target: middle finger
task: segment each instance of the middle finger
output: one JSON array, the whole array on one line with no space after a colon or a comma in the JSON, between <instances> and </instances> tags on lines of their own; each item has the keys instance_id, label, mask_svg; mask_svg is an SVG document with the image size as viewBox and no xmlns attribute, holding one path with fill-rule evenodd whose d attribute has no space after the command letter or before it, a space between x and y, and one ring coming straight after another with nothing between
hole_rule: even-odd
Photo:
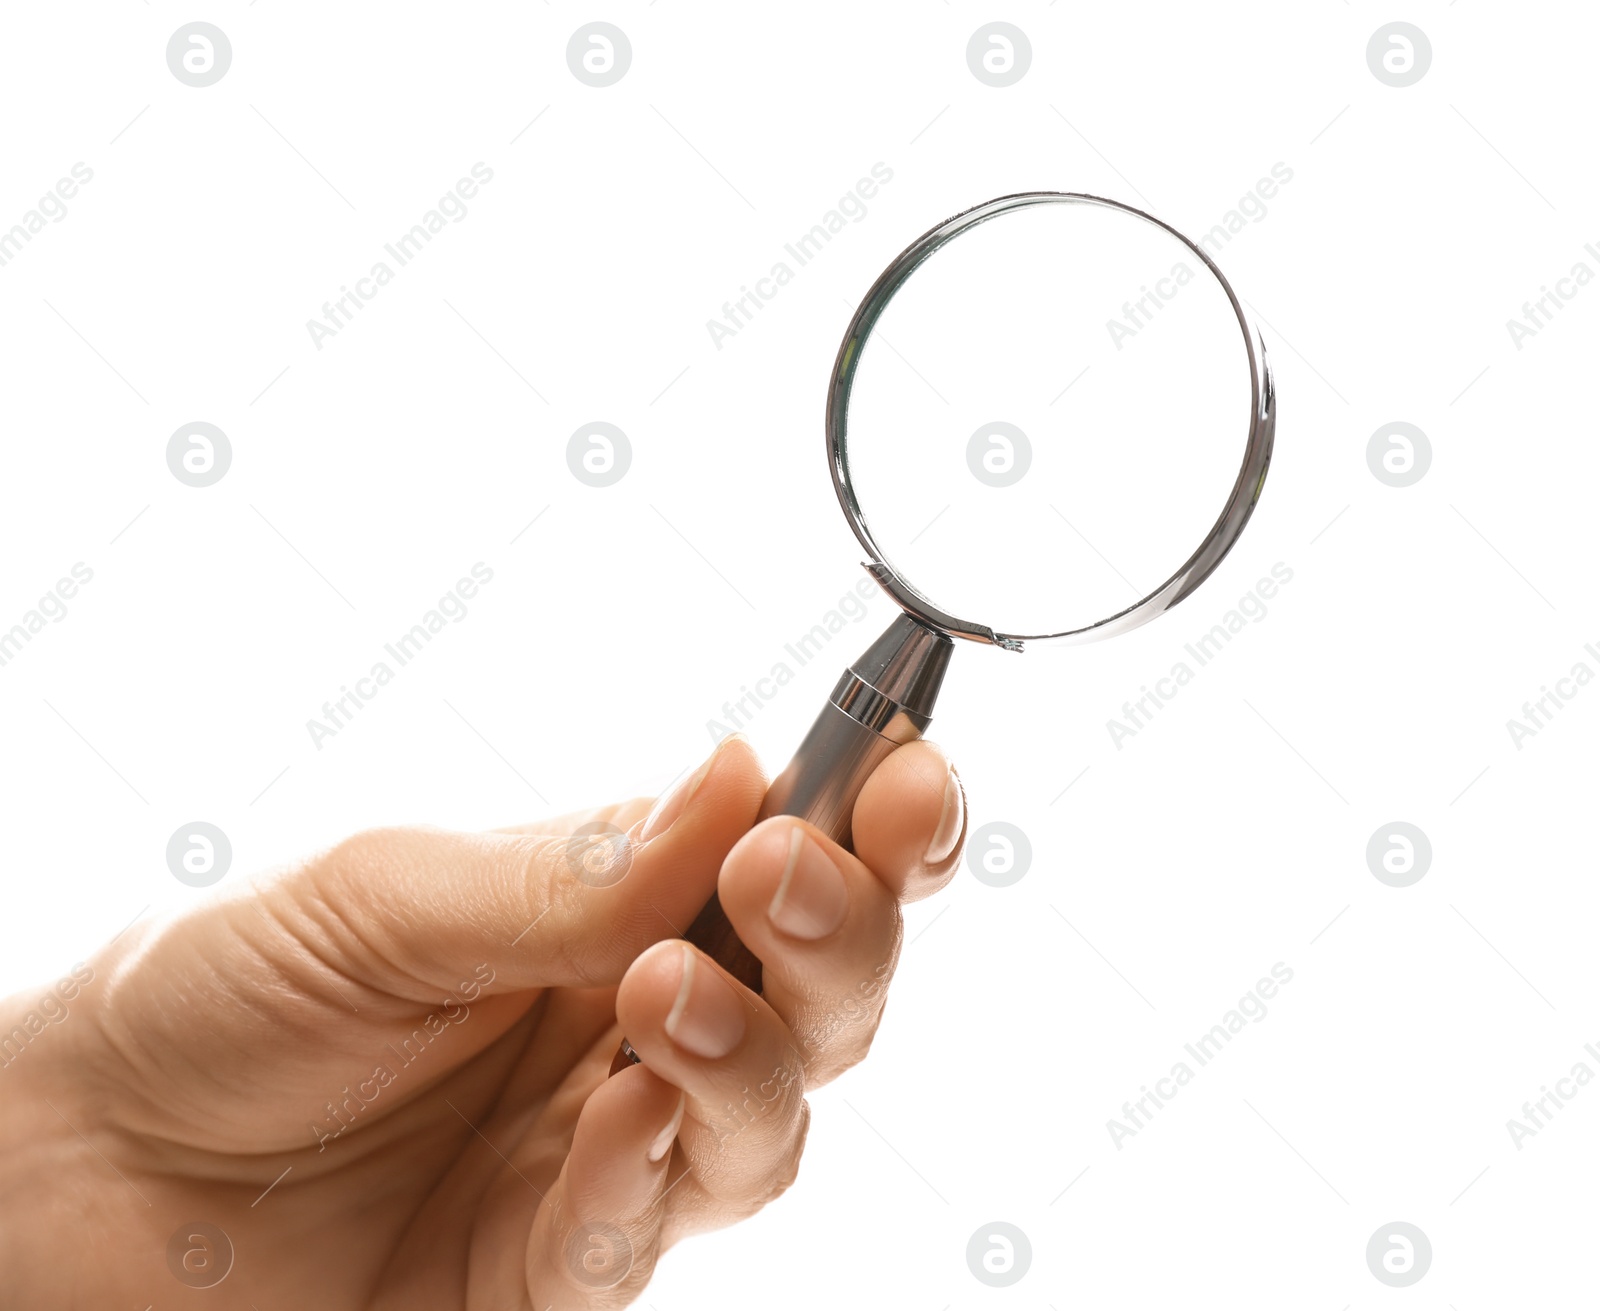
<instances>
[{"instance_id":1,"label":"middle finger","mask_svg":"<svg viewBox=\"0 0 1600 1311\"><path fill-rule=\"evenodd\" d=\"M826 1082L865 1057L880 1019L904 931L897 897L860 860L804 821L780 815L762 823L738 841L723 862L718 896L738 936L763 963L763 996L794 1034L805 1056L808 1087Z\"/></svg>"}]
</instances>

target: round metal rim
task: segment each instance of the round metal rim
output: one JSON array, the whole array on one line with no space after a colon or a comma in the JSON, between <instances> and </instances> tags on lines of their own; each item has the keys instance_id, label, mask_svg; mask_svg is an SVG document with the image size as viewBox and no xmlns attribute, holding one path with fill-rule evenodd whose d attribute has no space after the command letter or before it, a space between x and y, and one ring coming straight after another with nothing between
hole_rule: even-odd
<instances>
[{"instance_id":1,"label":"round metal rim","mask_svg":"<svg viewBox=\"0 0 1600 1311\"><path fill-rule=\"evenodd\" d=\"M1123 633L1144 624L1181 601L1208 577L1237 541L1258 500L1271 459L1276 417L1275 392L1264 344L1228 280L1203 248L1167 223L1127 204L1083 193L1031 192L999 197L952 216L913 242L885 269L856 310L839 349L830 383L825 423L830 469L839 502L858 540L872 559L864 566L909 615L952 636L1018 650L1033 642L1084 643ZM1243 336L1251 373L1251 415L1241 467L1220 516L1192 555L1160 586L1125 609L1092 624L1055 633L1010 635L951 615L900 577L875 541L851 480L846 453L846 417L861 346L894 294L915 269L944 244L980 224L1012 210L1048 203L1088 204L1120 211L1168 232L1201 260L1225 291Z\"/></svg>"}]
</instances>

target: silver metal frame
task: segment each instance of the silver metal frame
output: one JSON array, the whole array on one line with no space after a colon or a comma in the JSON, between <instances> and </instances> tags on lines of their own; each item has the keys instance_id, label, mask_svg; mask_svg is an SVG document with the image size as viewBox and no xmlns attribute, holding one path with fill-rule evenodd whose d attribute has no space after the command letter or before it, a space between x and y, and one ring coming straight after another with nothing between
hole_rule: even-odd
<instances>
[{"instance_id":1,"label":"silver metal frame","mask_svg":"<svg viewBox=\"0 0 1600 1311\"><path fill-rule=\"evenodd\" d=\"M1251 516L1270 464L1275 428L1275 392L1263 342L1228 281L1203 249L1171 226L1136 208L1100 197L1078 193L1032 192L996 198L948 218L907 247L882 273L853 316L838 353L828 395L826 429L830 470L839 502L858 540L872 558L864 566L908 614L948 635L1019 651L1030 642L1083 643L1113 636L1142 625L1179 602L1203 582L1227 554ZM876 543L850 478L846 435L849 398L862 347L883 310L911 273L941 246L982 223L1017 209L1048 203L1093 205L1121 211L1168 232L1204 263L1228 297L1243 336L1251 373L1251 410L1241 468L1221 514L1193 554L1158 588L1122 611L1085 627L1044 634L1008 634L950 615L903 579Z\"/></svg>"}]
</instances>

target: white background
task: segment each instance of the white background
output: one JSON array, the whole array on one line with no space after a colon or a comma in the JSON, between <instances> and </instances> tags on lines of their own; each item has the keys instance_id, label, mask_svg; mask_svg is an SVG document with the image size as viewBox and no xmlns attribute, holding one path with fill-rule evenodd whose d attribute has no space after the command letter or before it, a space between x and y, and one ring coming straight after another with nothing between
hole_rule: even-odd
<instances>
[{"instance_id":1,"label":"white background","mask_svg":"<svg viewBox=\"0 0 1600 1311\"><path fill-rule=\"evenodd\" d=\"M1591 382L1600 291L1589 285L1519 351L1505 326L1600 240L1593 159L1595 14L1573 6L1010 4L332 6L146 4L8 7L0 56L5 135L0 227L16 222L79 160L94 179L0 271L3 442L0 625L14 624L78 560L95 576L0 673L7 987L53 978L137 916L200 897L166 869L167 837L196 818L230 835L234 880L379 821L485 826L660 788L710 747L707 724L861 577L820 458L825 381L849 308L902 245L951 211L1017 189L1087 190L1144 205L1185 231L1206 231L1281 160L1295 175L1219 261L1259 314L1281 387L1278 449L1248 534L1202 591L1151 627L1098 647L1021 656L962 648L934 727L963 772L975 821L1019 825L1034 853L1020 882L994 889L970 874L908 915L909 944L873 1061L818 1095L800 1184L760 1219L672 1252L645 1298L653 1307L1010 1306L1498 1307L1590 1301L1600 1089L1591 1084L1519 1152L1505 1124L1598 1041L1592 683L1519 751L1505 725L1600 639L1591 579L1595 459ZM305 724L479 560L495 581L338 736L314 748ZM704 325L880 160L895 177L743 333L715 348ZM1294 580L1145 730L1116 749L1105 725L1279 561ZM1280 960L1294 980L1148 1127L1115 1148L1106 1124ZM493 183L321 351L305 325L480 160ZM754 718L749 734L780 767L839 671L890 614L882 599ZM1396 1219L1427 1232L1433 1267L1409 1290L1385 1288L1366 1266L1368 1236ZM996 1219L1022 1227L1034 1254L1021 1283L992 1291L967 1270L968 1237ZM584 487L566 467L568 436L595 419L627 432L634 462L614 487ZM166 67L167 38L194 18L226 30L234 59L215 86L186 87ZM184 487L166 468L168 437L195 419L227 432L233 464L212 488ZM597 90L568 71L567 39L592 19L620 25L633 46L626 76ZM1368 870L1368 838L1399 819L1428 833L1434 860L1420 883L1391 889ZM1425 430L1434 458L1421 482L1396 490L1368 471L1368 438L1394 420ZM1388 87L1367 66L1368 38L1396 18L1428 33L1433 63L1414 86ZM966 66L968 38L993 19L1028 33L1032 65L1011 87L984 86Z\"/></svg>"}]
</instances>

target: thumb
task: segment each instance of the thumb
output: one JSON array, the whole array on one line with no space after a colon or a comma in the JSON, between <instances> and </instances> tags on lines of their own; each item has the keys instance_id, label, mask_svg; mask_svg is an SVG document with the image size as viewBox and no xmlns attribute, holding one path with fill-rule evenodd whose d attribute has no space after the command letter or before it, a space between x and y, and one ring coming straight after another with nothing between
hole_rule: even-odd
<instances>
[{"instance_id":1,"label":"thumb","mask_svg":"<svg viewBox=\"0 0 1600 1311\"><path fill-rule=\"evenodd\" d=\"M733 845L754 823L767 780L747 741L730 736L626 832L597 820L570 836L455 832L414 828L376 829L349 838L271 889L295 901L294 911L321 920L322 949L334 951L348 977L394 995L426 999L459 983L462 968L486 964L492 972L491 994L553 985L585 987L616 984L634 958L655 942L681 935L714 891L722 862Z\"/></svg>"}]
</instances>

